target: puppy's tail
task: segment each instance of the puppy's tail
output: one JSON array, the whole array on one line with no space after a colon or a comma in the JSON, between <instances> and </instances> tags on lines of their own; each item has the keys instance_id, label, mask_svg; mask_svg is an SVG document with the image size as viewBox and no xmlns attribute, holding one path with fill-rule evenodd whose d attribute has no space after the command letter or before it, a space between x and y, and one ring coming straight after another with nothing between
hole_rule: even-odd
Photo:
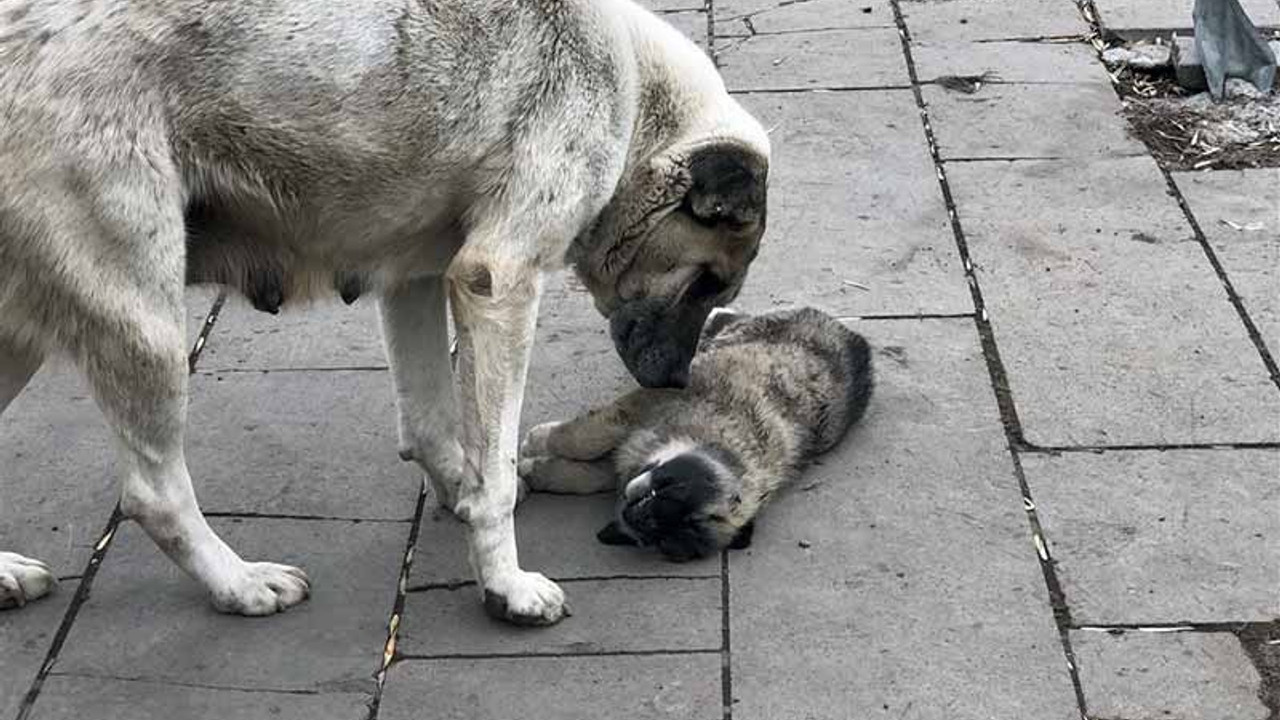
<instances>
[{"instance_id":1,"label":"puppy's tail","mask_svg":"<svg viewBox=\"0 0 1280 720\"><path fill-rule=\"evenodd\" d=\"M851 426L864 416L871 397L874 385L874 377L871 348L865 338L856 332L849 331L846 343L849 373L845 379L846 423Z\"/></svg>"}]
</instances>

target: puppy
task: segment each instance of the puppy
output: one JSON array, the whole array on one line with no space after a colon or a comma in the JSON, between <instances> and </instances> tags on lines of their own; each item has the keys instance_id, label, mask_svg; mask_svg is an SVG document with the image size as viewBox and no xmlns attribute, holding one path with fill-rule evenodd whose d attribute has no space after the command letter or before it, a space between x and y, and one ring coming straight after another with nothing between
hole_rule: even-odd
<instances>
[{"instance_id":1,"label":"puppy","mask_svg":"<svg viewBox=\"0 0 1280 720\"><path fill-rule=\"evenodd\" d=\"M874 385L869 346L863 338L821 311L809 308L750 317L720 311L712 315L704 329L686 389L640 389L570 422L545 424L531 430L524 443L519 471L531 490L572 493L602 492L622 483L616 518L597 534L602 543L651 546L675 561L694 559L725 548L742 548L750 544L755 518L776 491L794 479L817 456L833 447L865 412Z\"/></svg>"}]
</instances>

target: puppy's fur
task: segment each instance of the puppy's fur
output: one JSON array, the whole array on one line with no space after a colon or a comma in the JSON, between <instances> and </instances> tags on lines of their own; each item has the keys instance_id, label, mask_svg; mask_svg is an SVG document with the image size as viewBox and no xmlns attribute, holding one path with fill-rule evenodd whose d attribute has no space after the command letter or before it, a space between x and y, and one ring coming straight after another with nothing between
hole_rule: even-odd
<instances>
[{"instance_id":1,"label":"puppy's fur","mask_svg":"<svg viewBox=\"0 0 1280 720\"><path fill-rule=\"evenodd\" d=\"M873 384L869 347L863 338L834 319L812 308L746 317L718 311L706 325L687 389L640 389L572 421L538 426L526 438L520 470L531 490L583 493L607 490L623 481L617 517L598 535L603 542L651 545L675 561L695 558L726 547L748 546L756 517L770 497L818 455L830 449L866 411Z\"/></svg>"},{"instance_id":2,"label":"puppy's fur","mask_svg":"<svg viewBox=\"0 0 1280 720\"><path fill-rule=\"evenodd\" d=\"M0 411L13 399L49 353L67 353L82 367L122 446L125 468L120 508L210 592L219 610L249 614L273 613L304 599L309 583L297 568L244 561L213 533L198 509L183 452L186 397L183 282L228 283L268 313L316 293L377 294L398 401L401 454L426 469L440 499L467 522L470 556L489 610L514 622L550 623L564 615L564 593L546 578L518 567L513 527L518 422L543 275L570 262L609 321L618 351L638 380L649 387L682 383L706 314L738 293L764 229L769 144L762 128L728 95L710 59L677 31L627 0L0 0ZM14 553L0 552L0 608L24 604L53 585L49 568ZM456 385L450 371L445 308L453 312L460 343Z\"/></svg>"}]
</instances>

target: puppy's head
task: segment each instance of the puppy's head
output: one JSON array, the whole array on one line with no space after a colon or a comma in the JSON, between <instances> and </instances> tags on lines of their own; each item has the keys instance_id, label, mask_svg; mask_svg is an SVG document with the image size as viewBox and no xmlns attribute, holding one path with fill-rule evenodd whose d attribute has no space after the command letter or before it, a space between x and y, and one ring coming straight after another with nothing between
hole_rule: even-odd
<instances>
[{"instance_id":1,"label":"puppy's head","mask_svg":"<svg viewBox=\"0 0 1280 720\"><path fill-rule=\"evenodd\" d=\"M574 268L593 295L598 309L608 318L614 347L635 379L645 387L679 387L687 383L688 369L709 311L734 300L742 286L765 229L768 141L744 142L718 137L676 146L647 163L620 186L614 198L589 231L575 243Z\"/></svg>"},{"instance_id":2,"label":"puppy's head","mask_svg":"<svg viewBox=\"0 0 1280 720\"><path fill-rule=\"evenodd\" d=\"M625 544L655 547L671 560L684 561L703 557L730 545L742 546L740 537L750 538L750 527L736 527L732 511L733 498L727 496L726 489L735 485L728 462L717 453L703 448L694 448L651 466L629 482L618 505L615 519L598 533L598 539L607 544Z\"/></svg>"}]
</instances>

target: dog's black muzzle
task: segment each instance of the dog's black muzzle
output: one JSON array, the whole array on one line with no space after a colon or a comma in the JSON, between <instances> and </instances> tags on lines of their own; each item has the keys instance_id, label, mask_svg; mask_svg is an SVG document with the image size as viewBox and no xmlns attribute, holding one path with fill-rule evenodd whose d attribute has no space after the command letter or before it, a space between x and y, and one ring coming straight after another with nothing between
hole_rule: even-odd
<instances>
[{"instance_id":1,"label":"dog's black muzzle","mask_svg":"<svg viewBox=\"0 0 1280 720\"><path fill-rule=\"evenodd\" d=\"M684 387L689 381L689 367L694 356L702 327L710 310L710 306L679 304L673 305L660 299L644 299L626 302L610 315L610 332L617 352L630 372L640 385L649 388Z\"/></svg>"}]
</instances>

